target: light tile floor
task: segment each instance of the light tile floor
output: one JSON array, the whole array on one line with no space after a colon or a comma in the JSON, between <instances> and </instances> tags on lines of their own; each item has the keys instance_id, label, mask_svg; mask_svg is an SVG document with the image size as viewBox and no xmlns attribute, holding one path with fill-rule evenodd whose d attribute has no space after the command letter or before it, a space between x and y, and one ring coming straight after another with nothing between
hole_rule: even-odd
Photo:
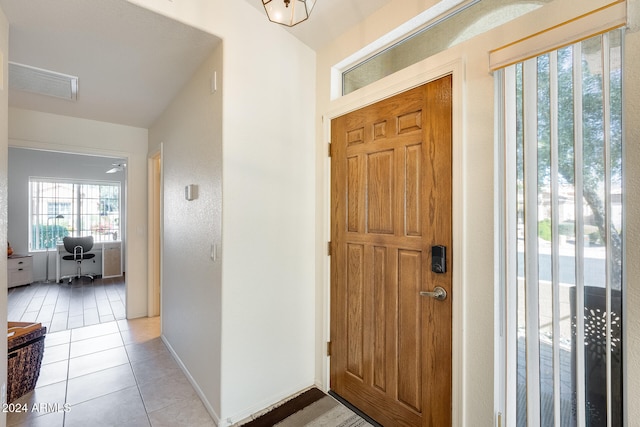
<instances>
[{"instance_id":1,"label":"light tile floor","mask_svg":"<svg viewBox=\"0 0 640 427\"><path fill-rule=\"evenodd\" d=\"M8 292L8 320L16 321L38 322L47 327L48 333L122 319L126 318L125 303L125 284L124 277L102 279L98 278L93 281L87 278L74 280L72 284L49 282L38 282L25 286L10 288Z\"/></svg>"},{"instance_id":2,"label":"light tile floor","mask_svg":"<svg viewBox=\"0 0 640 427\"><path fill-rule=\"evenodd\" d=\"M62 427L85 426L96 427L110 426L127 427L167 426L176 427L195 427L215 425L195 391L160 338L160 321L157 317L131 320L117 320L69 330L47 333L43 363L36 389L17 400L11 408L15 410L7 414L7 426Z\"/></svg>"}]
</instances>

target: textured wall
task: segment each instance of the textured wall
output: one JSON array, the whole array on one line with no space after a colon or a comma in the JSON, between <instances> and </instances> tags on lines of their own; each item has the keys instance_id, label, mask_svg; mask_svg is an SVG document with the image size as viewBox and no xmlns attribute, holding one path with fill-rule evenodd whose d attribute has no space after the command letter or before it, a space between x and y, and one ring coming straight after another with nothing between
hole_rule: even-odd
<instances>
[{"instance_id":1,"label":"textured wall","mask_svg":"<svg viewBox=\"0 0 640 427\"><path fill-rule=\"evenodd\" d=\"M221 91L211 95L209 80L216 69L221 76L223 47L219 46L199 68L189 82L150 129L150 146L157 147L162 143L163 195L163 256L161 310L163 335L182 362L213 411L220 414L220 372L221 298L221 263L210 258L212 244L221 245L222 194ZM196 197L192 201L185 200L185 185L196 185Z\"/></svg>"}]
</instances>

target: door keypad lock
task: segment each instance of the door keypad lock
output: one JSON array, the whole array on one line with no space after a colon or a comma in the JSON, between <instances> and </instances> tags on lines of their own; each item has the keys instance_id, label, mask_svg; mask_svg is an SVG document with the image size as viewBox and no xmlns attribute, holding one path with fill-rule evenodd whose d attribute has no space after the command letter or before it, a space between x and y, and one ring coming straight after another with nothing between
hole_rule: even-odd
<instances>
[{"instance_id":1,"label":"door keypad lock","mask_svg":"<svg viewBox=\"0 0 640 427\"><path fill-rule=\"evenodd\" d=\"M432 258L431 262L431 266L432 272L440 274L446 273L446 247L441 245L432 246L431 256Z\"/></svg>"}]
</instances>

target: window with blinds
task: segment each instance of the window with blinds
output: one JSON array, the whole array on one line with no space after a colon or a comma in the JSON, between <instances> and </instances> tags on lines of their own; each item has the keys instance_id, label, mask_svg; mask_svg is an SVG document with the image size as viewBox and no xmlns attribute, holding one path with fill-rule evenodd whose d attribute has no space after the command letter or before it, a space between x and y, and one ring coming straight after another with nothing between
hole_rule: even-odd
<instances>
[{"instance_id":1,"label":"window with blinds","mask_svg":"<svg viewBox=\"0 0 640 427\"><path fill-rule=\"evenodd\" d=\"M44 179L32 177L29 182L30 198L30 225L29 229L30 243L30 251L51 249L66 236L93 236L95 242L115 240L120 236L120 195L121 191L119 182L86 182L80 181Z\"/></svg>"},{"instance_id":2,"label":"window with blinds","mask_svg":"<svg viewBox=\"0 0 640 427\"><path fill-rule=\"evenodd\" d=\"M622 426L622 339L623 193L622 52L623 30L617 29L500 69L496 74L503 101L503 180L504 270L502 294L505 308L506 426Z\"/></svg>"}]
</instances>

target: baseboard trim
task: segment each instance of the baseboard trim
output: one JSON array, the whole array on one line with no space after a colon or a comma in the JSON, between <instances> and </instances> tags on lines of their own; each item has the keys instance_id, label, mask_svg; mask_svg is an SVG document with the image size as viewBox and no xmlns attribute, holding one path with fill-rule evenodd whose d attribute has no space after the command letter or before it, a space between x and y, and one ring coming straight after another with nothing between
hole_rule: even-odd
<instances>
[{"instance_id":1,"label":"baseboard trim","mask_svg":"<svg viewBox=\"0 0 640 427\"><path fill-rule=\"evenodd\" d=\"M212 418L217 427L227 427L230 425L222 423L219 416L213 408L210 403L205 396L204 393L190 373L169 342L164 335L161 335L161 339L168 349L172 356L176 361L178 365L185 375L188 380L191 384L202 402L205 408Z\"/></svg>"}]
</instances>

